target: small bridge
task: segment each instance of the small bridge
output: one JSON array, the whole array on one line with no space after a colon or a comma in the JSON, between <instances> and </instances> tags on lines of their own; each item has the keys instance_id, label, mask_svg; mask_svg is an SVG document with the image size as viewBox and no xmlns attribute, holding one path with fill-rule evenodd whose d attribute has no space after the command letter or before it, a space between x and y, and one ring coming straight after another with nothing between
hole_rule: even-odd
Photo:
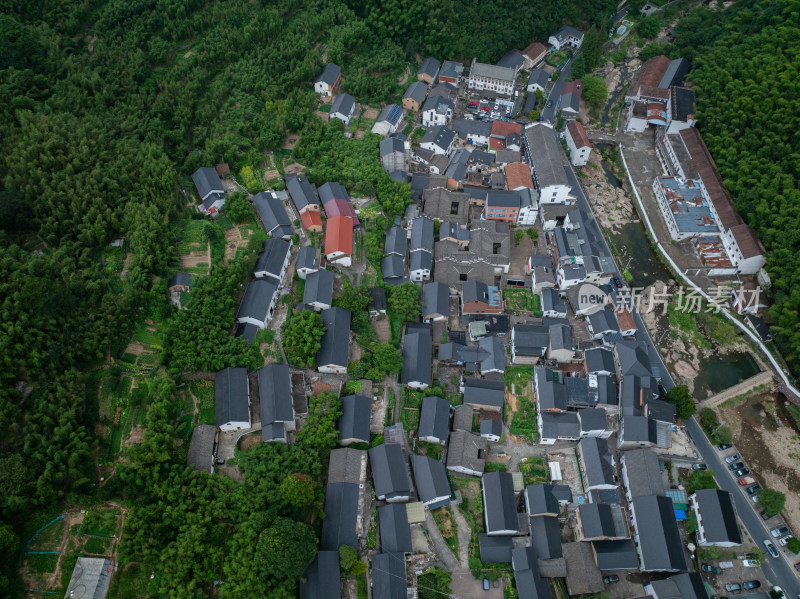
<instances>
[{"instance_id":1,"label":"small bridge","mask_svg":"<svg viewBox=\"0 0 800 599\"><path fill-rule=\"evenodd\" d=\"M764 371L702 401L700 407L716 407L727 400L745 394L759 386L766 385L771 386L774 381L772 372L768 371Z\"/></svg>"}]
</instances>

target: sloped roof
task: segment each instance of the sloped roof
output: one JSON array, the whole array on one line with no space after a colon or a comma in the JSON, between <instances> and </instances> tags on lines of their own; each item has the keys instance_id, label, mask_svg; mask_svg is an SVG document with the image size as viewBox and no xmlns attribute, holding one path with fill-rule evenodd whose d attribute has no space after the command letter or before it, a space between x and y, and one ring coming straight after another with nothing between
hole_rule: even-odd
<instances>
[{"instance_id":1,"label":"sloped roof","mask_svg":"<svg viewBox=\"0 0 800 599\"><path fill-rule=\"evenodd\" d=\"M514 491L513 478L510 472L491 472L484 474L481 481L483 490L484 504L484 511L487 534L505 530L518 530L519 526L516 508L516 499Z\"/></svg>"},{"instance_id":2,"label":"sloped roof","mask_svg":"<svg viewBox=\"0 0 800 599\"><path fill-rule=\"evenodd\" d=\"M321 216L319 212L314 210L307 210L300 215L301 223L304 229L308 230L315 226L321 228L323 224Z\"/></svg>"},{"instance_id":3,"label":"sloped roof","mask_svg":"<svg viewBox=\"0 0 800 599\"><path fill-rule=\"evenodd\" d=\"M561 382L555 382L554 371L542 366L535 366L534 372L537 394L537 401L540 410L558 410L563 411L567 409L567 387Z\"/></svg>"},{"instance_id":4,"label":"sloped roof","mask_svg":"<svg viewBox=\"0 0 800 599\"><path fill-rule=\"evenodd\" d=\"M198 425L193 431L187 457L187 464L191 465L199 471L212 472L213 451L216 435L218 428L214 425Z\"/></svg>"},{"instance_id":5,"label":"sloped roof","mask_svg":"<svg viewBox=\"0 0 800 599\"><path fill-rule=\"evenodd\" d=\"M524 64L525 58L520 52L516 50L512 50L504 55L498 62L497 65L503 67L512 68L516 70L520 68Z\"/></svg>"},{"instance_id":6,"label":"sloped roof","mask_svg":"<svg viewBox=\"0 0 800 599\"><path fill-rule=\"evenodd\" d=\"M528 81L528 85L536 84L545 89L549 80L550 76L546 70L542 69L535 69L532 70Z\"/></svg>"},{"instance_id":7,"label":"sloped roof","mask_svg":"<svg viewBox=\"0 0 800 599\"><path fill-rule=\"evenodd\" d=\"M369 443L370 437L371 398L359 395L349 395L341 398L342 412L338 422L339 437L340 441L351 439L355 439L362 442Z\"/></svg>"},{"instance_id":8,"label":"sloped roof","mask_svg":"<svg viewBox=\"0 0 800 599\"><path fill-rule=\"evenodd\" d=\"M381 270L383 278L386 283L397 284L407 281L405 270L404 260L400 255L392 254L381 259Z\"/></svg>"},{"instance_id":9,"label":"sloped roof","mask_svg":"<svg viewBox=\"0 0 800 599\"><path fill-rule=\"evenodd\" d=\"M406 563L403 553L382 553L372 556L372 598L377 599L407 599L407 584Z\"/></svg>"},{"instance_id":10,"label":"sloped roof","mask_svg":"<svg viewBox=\"0 0 800 599\"><path fill-rule=\"evenodd\" d=\"M588 539L599 538L610 538L627 537L624 520L624 514L618 504L584 503L578 507L580 515L584 538Z\"/></svg>"},{"instance_id":11,"label":"sloped roof","mask_svg":"<svg viewBox=\"0 0 800 599\"><path fill-rule=\"evenodd\" d=\"M538 42L533 42L526 48L522 52L522 54L532 60L534 60L538 58L548 50L542 43L537 41Z\"/></svg>"},{"instance_id":12,"label":"sloped roof","mask_svg":"<svg viewBox=\"0 0 800 599\"><path fill-rule=\"evenodd\" d=\"M329 85L334 85L341 72L341 68L337 65L333 63L327 63L324 67L320 74L315 78L315 83L321 81Z\"/></svg>"},{"instance_id":13,"label":"sloped roof","mask_svg":"<svg viewBox=\"0 0 800 599\"><path fill-rule=\"evenodd\" d=\"M384 139L380 142L380 153L381 157L389 155L396 152L403 154L405 151L405 145L403 141L396 137L392 136Z\"/></svg>"},{"instance_id":14,"label":"sloped roof","mask_svg":"<svg viewBox=\"0 0 800 599\"><path fill-rule=\"evenodd\" d=\"M359 484L343 482L333 483L329 482L325 488L325 517L323 521L320 543L320 549L335 551L342 545L348 545L357 550L358 540L356 528L357 524L358 512Z\"/></svg>"},{"instance_id":15,"label":"sloped roof","mask_svg":"<svg viewBox=\"0 0 800 599\"><path fill-rule=\"evenodd\" d=\"M335 216L327 220L325 246L325 251L327 255L338 251L348 255L352 255L353 247L353 222L348 216Z\"/></svg>"},{"instance_id":16,"label":"sloped roof","mask_svg":"<svg viewBox=\"0 0 800 599\"><path fill-rule=\"evenodd\" d=\"M220 178L215 169L210 167L200 167L192 175L192 180L205 207L209 208L219 196L225 197L224 188ZM207 194L212 194L209 198Z\"/></svg>"},{"instance_id":17,"label":"sloped roof","mask_svg":"<svg viewBox=\"0 0 800 599\"><path fill-rule=\"evenodd\" d=\"M403 364L401 378L402 384L407 384L411 382L417 382L430 385L431 381L432 347L432 340L430 332L424 331L414 331L416 332L406 334L403 341Z\"/></svg>"},{"instance_id":18,"label":"sloped roof","mask_svg":"<svg viewBox=\"0 0 800 599\"><path fill-rule=\"evenodd\" d=\"M433 252L434 232L434 223L432 219L425 217L418 217L413 220L411 224L410 251L414 251L420 249L426 250L429 252Z\"/></svg>"},{"instance_id":19,"label":"sloped roof","mask_svg":"<svg viewBox=\"0 0 800 599\"><path fill-rule=\"evenodd\" d=\"M485 533L480 533L478 536L479 541L480 559L483 564L496 563L510 563L512 558L513 542L512 537L506 536L490 536Z\"/></svg>"},{"instance_id":20,"label":"sloped roof","mask_svg":"<svg viewBox=\"0 0 800 599\"><path fill-rule=\"evenodd\" d=\"M703 489L695 492L695 496L702 519L704 535L708 542L715 544L725 542L742 544L742 536L738 524L732 496L730 492L718 489Z\"/></svg>"},{"instance_id":21,"label":"sloped roof","mask_svg":"<svg viewBox=\"0 0 800 599\"><path fill-rule=\"evenodd\" d=\"M319 267L319 261L317 257L317 249L310 245L308 246L303 246L299 248L296 264L296 268L299 269L303 268L312 269Z\"/></svg>"},{"instance_id":22,"label":"sloped roof","mask_svg":"<svg viewBox=\"0 0 800 599\"><path fill-rule=\"evenodd\" d=\"M567 127L569 134L577 148L590 147L591 145L587 135L581 123L577 121L568 121Z\"/></svg>"},{"instance_id":23,"label":"sloped roof","mask_svg":"<svg viewBox=\"0 0 800 599\"><path fill-rule=\"evenodd\" d=\"M435 78L440 68L441 63L435 58L431 57L426 57L422 62L418 70L418 74L425 74L429 75L434 78Z\"/></svg>"},{"instance_id":24,"label":"sloped roof","mask_svg":"<svg viewBox=\"0 0 800 599\"><path fill-rule=\"evenodd\" d=\"M331 104L330 114L340 113L349 116L353 112L355 105L355 98L347 93L337 95L332 105Z\"/></svg>"},{"instance_id":25,"label":"sloped roof","mask_svg":"<svg viewBox=\"0 0 800 599\"><path fill-rule=\"evenodd\" d=\"M275 423L293 422L294 415L289 368L288 364L271 364L262 368L258 372L258 379L262 430L265 425Z\"/></svg>"},{"instance_id":26,"label":"sloped roof","mask_svg":"<svg viewBox=\"0 0 800 599\"><path fill-rule=\"evenodd\" d=\"M114 568L112 562L104 558L78 557L66 592L65 597L74 597L78 599L104 599L108 592Z\"/></svg>"},{"instance_id":27,"label":"sloped roof","mask_svg":"<svg viewBox=\"0 0 800 599\"><path fill-rule=\"evenodd\" d=\"M464 380L464 395L463 402L468 404L482 406L497 408L502 408L504 404L504 400L505 386L503 381L465 377Z\"/></svg>"},{"instance_id":28,"label":"sloped roof","mask_svg":"<svg viewBox=\"0 0 800 599\"><path fill-rule=\"evenodd\" d=\"M504 81L513 82L516 74L515 69L507 67L485 64L486 63L473 62L470 73L470 77L482 77Z\"/></svg>"},{"instance_id":29,"label":"sloped roof","mask_svg":"<svg viewBox=\"0 0 800 599\"><path fill-rule=\"evenodd\" d=\"M573 412L555 413L546 412L541 414L542 428L541 436L544 438L553 439L566 438L575 439L580 437L580 426L577 415Z\"/></svg>"},{"instance_id":30,"label":"sloped roof","mask_svg":"<svg viewBox=\"0 0 800 599\"><path fill-rule=\"evenodd\" d=\"M402 257L405 257L408 243L407 235L405 230L398 226L392 226L386 233L384 250L385 254L396 254Z\"/></svg>"},{"instance_id":31,"label":"sloped roof","mask_svg":"<svg viewBox=\"0 0 800 599\"><path fill-rule=\"evenodd\" d=\"M255 273L263 272L278 279L280 277L282 268L286 260L287 255L290 251L290 246L289 242L275 238L265 240L262 252L258 256L254 270Z\"/></svg>"},{"instance_id":32,"label":"sloped roof","mask_svg":"<svg viewBox=\"0 0 800 599\"><path fill-rule=\"evenodd\" d=\"M530 153L529 157L540 189L553 185L559 185L570 186L569 181L561 161L561 149L553 129L545 125L539 124L532 124L525 129L526 142Z\"/></svg>"},{"instance_id":33,"label":"sloped roof","mask_svg":"<svg viewBox=\"0 0 800 599\"><path fill-rule=\"evenodd\" d=\"M624 452L621 458L624 462L627 481L627 489L632 498L640 496L664 494L664 484L657 454L649 448L640 448Z\"/></svg>"},{"instance_id":34,"label":"sloped roof","mask_svg":"<svg viewBox=\"0 0 800 599\"><path fill-rule=\"evenodd\" d=\"M319 551L312 562L308 567L300 581L300 599L341 599L340 564L338 551L328 550L330 551Z\"/></svg>"},{"instance_id":35,"label":"sloped roof","mask_svg":"<svg viewBox=\"0 0 800 599\"><path fill-rule=\"evenodd\" d=\"M318 194L324 206L326 204L334 199L342 199L350 202L350 197L344 186L337 182L327 182L319 187Z\"/></svg>"},{"instance_id":36,"label":"sloped roof","mask_svg":"<svg viewBox=\"0 0 800 599\"><path fill-rule=\"evenodd\" d=\"M449 482L447 478L444 465L440 461L424 456L412 454L411 461L416 487L420 500L426 503L430 502L440 497L449 496L451 493Z\"/></svg>"},{"instance_id":37,"label":"sloped roof","mask_svg":"<svg viewBox=\"0 0 800 599\"><path fill-rule=\"evenodd\" d=\"M455 139L455 132L443 125L437 125L439 126L429 127L420 142L420 144L427 144L431 143L443 150L448 150Z\"/></svg>"},{"instance_id":38,"label":"sloped roof","mask_svg":"<svg viewBox=\"0 0 800 599\"><path fill-rule=\"evenodd\" d=\"M387 122L393 125L399 123L404 113L403 109L396 104L389 104L382 109L376 122Z\"/></svg>"},{"instance_id":39,"label":"sloped roof","mask_svg":"<svg viewBox=\"0 0 800 599\"><path fill-rule=\"evenodd\" d=\"M266 231L274 237L281 237L293 234L292 223L280 199L273 192L260 192L253 197L253 204Z\"/></svg>"},{"instance_id":40,"label":"sloped roof","mask_svg":"<svg viewBox=\"0 0 800 599\"><path fill-rule=\"evenodd\" d=\"M439 74L440 78L445 77L455 78L460 77L465 67L461 63L452 61L444 61Z\"/></svg>"},{"instance_id":41,"label":"sloped roof","mask_svg":"<svg viewBox=\"0 0 800 599\"><path fill-rule=\"evenodd\" d=\"M481 361L481 371L484 372L495 370L505 372L506 354L505 348L501 340L497 337L488 335L479 339L479 347L489 355Z\"/></svg>"},{"instance_id":42,"label":"sloped roof","mask_svg":"<svg viewBox=\"0 0 800 599\"><path fill-rule=\"evenodd\" d=\"M531 543L540 559L557 559L563 557L561 541L561 530L557 516L542 515L530 516L530 523Z\"/></svg>"},{"instance_id":43,"label":"sloped roof","mask_svg":"<svg viewBox=\"0 0 800 599\"><path fill-rule=\"evenodd\" d=\"M449 291L449 287L441 282L431 282L423 285L421 291L420 297L421 313L423 319L436 315L449 316L450 312Z\"/></svg>"},{"instance_id":44,"label":"sloped roof","mask_svg":"<svg viewBox=\"0 0 800 599\"><path fill-rule=\"evenodd\" d=\"M288 174L285 178L287 189L298 211L302 210L309 205L319 205L320 201L317 192L316 187L304 177L292 174Z\"/></svg>"},{"instance_id":45,"label":"sloped roof","mask_svg":"<svg viewBox=\"0 0 800 599\"><path fill-rule=\"evenodd\" d=\"M631 505L638 525L639 545L643 570L686 570L687 566L675 517L672 500L663 496L640 496L632 500Z\"/></svg>"},{"instance_id":46,"label":"sloped roof","mask_svg":"<svg viewBox=\"0 0 800 599\"><path fill-rule=\"evenodd\" d=\"M622 539L618 540L602 540L592 541L592 545L595 555L597 566L600 570L616 570L629 569L633 570L638 569L638 560L635 545L633 539Z\"/></svg>"},{"instance_id":47,"label":"sloped roof","mask_svg":"<svg viewBox=\"0 0 800 599\"><path fill-rule=\"evenodd\" d=\"M587 372L591 374L602 371L615 372L615 366L613 354L610 350L602 347L590 348L584 352L584 360Z\"/></svg>"},{"instance_id":48,"label":"sloped roof","mask_svg":"<svg viewBox=\"0 0 800 599\"><path fill-rule=\"evenodd\" d=\"M321 269L307 274L306 279L306 283L304 288L303 303L311 305L316 302L330 306L332 305L333 297L334 273L325 269Z\"/></svg>"},{"instance_id":49,"label":"sloped roof","mask_svg":"<svg viewBox=\"0 0 800 599\"><path fill-rule=\"evenodd\" d=\"M433 437L443 441L447 440L449 434L450 402L445 399L433 396L423 398L419 420L418 438Z\"/></svg>"},{"instance_id":50,"label":"sloped roof","mask_svg":"<svg viewBox=\"0 0 800 599\"><path fill-rule=\"evenodd\" d=\"M629 96L637 96L642 86L658 87L671 62L665 55L661 55L650 58L642 65L637 73L632 87Z\"/></svg>"},{"instance_id":51,"label":"sloped roof","mask_svg":"<svg viewBox=\"0 0 800 599\"><path fill-rule=\"evenodd\" d=\"M374 447L369 450L369 456L375 492L377 497L385 497L389 499L398 496L409 495L411 488L407 473L406 462L400 445L393 443L385 443Z\"/></svg>"},{"instance_id":52,"label":"sloped roof","mask_svg":"<svg viewBox=\"0 0 800 599\"><path fill-rule=\"evenodd\" d=\"M583 439L579 442L579 446L586 471L585 474L589 487L600 485L615 485L614 476L613 457L609 451L607 440L596 437L588 437Z\"/></svg>"},{"instance_id":53,"label":"sloped roof","mask_svg":"<svg viewBox=\"0 0 800 599\"><path fill-rule=\"evenodd\" d=\"M389 552L410 553L412 549L411 533L407 513L406 505L397 503L379 506L378 509L378 516L380 528L380 541L382 551Z\"/></svg>"},{"instance_id":54,"label":"sloped roof","mask_svg":"<svg viewBox=\"0 0 800 599\"><path fill-rule=\"evenodd\" d=\"M534 325L516 324L513 328L514 348L515 354L522 356L540 357L544 354L549 343L549 329L541 325Z\"/></svg>"},{"instance_id":55,"label":"sloped roof","mask_svg":"<svg viewBox=\"0 0 800 599\"><path fill-rule=\"evenodd\" d=\"M485 463L485 458L479 456L485 454L488 444L486 439L467 431L458 430L451 433L450 437L446 464L448 469L461 467L478 472L483 472Z\"/></svg>"},{"instance_id":56,"label":"sloped roof","mask_svg":"<svg viewBox=\"0 0 800 599\"><path fill-rule=\"evenodd\" d=\"M403 99L409 98L413 100L418 103L421 103L425 96L427 92L428 88L424 82L420 81L413 81L409 86L404 94Z\"/></svg>"},{"instance_id":57,"label":"sloped roof","mask_svg":"<svg viewBox=\"0 0 800 599\"><path fill-rule=\"evenodd\" d=\"M256 278L248 284L243 298L237 313L237 319L248 318L253 318L261 323L266 320L268 313L269 307L277 290L277 282L273 277Z\"/></svg>"},{"instance_id":58,"label":"sloped roof","mask_svg":"<svg viewBox=\"0 0 800 599\"><path fill-rule=\"evenodd\" d=\"M362 470L366 468L367 451L351 448L341 448L331 450L328 468L328 483L344 482L359 485L362 481Z\"/></svg>"},{"instance_id":59,"label":"sloped roof","mask_svg":"<svg viewBox=\"0 0 800 599\"><path fill-rule=\"evenodd\" d=\"M321 339L321 346L317 354L317 366L333 365L346 367L348 365L351 315L350 310L337 307L333 307L321 311L323 325L327 328Z\"/></svg>"},{"instance_id":60,"label":"sloped roof","mask_svg":"<svg viewBox=\"0 0 800 599\"><path fill-rule=\"evenodd\" d=\"M530 170L528 166L520 162L515 162L505 166L504 171L506 178L507 189L512 190L522 187L533 189L533 183Z\"/></svg>"}]
</instances>

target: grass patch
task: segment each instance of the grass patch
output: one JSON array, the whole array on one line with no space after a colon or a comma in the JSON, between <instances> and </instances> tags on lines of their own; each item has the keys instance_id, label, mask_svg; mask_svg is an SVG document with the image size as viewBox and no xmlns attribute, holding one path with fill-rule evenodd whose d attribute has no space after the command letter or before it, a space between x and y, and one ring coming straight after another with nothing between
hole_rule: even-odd
<instances>
[{"instance_id":1,"label":"grass patch","mask_svg":"<svg viewBox=\"0 0 800 599\"><path fill-rule=\"evenodd\" d=\"M151 579L151 573L155 571L152 566L142 563L129 563L116 572L112 578L108 599L144 599L158 595L159 573L155 572L155 577Z\"/></svg>"},{"instance_id":2,"label":"grass patch","mask_svg":"<svg viewBox=\"0 0 800 599\"><path fill-rule=\"evenodd\" d=\"M98 537L111 537L115 535L118 523L119 515L119 510L115 508L113 509L100 510L94 509L87 511L80 531L82 535L88 535Z\"/></svg>"},{"instance_id":3,"label":"grass patch","mask_svg":"<svg viewBox=\"0 0 800 599\"><path fill-rule=\"evenodd\" d=\"M416 446L418 453L438 461L441 460L443 452L443 446L437 443L431 443L423 441L417 441Z\"/></svg>"},{"instance_id":4,"label":"grass patch","mask_svg":"<svg viewBox=\"0 0 800 599\"><path fill-rule=\"evenodd\" d=\"M538 311L538 316L542 315L540 300L539 296L532 294L529 290L519 289L505 289L503 292L503 299L505 306L505 311L510 312L532 312L536 317Z\"/></svg>"},{"instance_id":5,"label":"grass patch","mask_svg":"<svg viewBox=\"0 0 800 599\"><path fill-rule=\"evenodd\" d=\"M549 55L546 60L547 64L554 67L565 61L567 58L567 54L559 50Z\"/></svg>"},{"instance_id":6,"label":"grass patch","mask_svg":"<svg viewBox=\"0 0 800 599\"><path fill-rule=\"evenodd\" d=\"M548 483L548 470L543 458L539 457L530 457L524 462L520 462L520 470L523 475L523 479L525 486L533 484L544 483Z\"/></svg>"},{"instance_id":7,"label":"grass patch","mask_svg":"<svg viewBox=\"0 0 800 599\"><path fill-rule=\"evenodd\" d=\"M46 574L55 572L59 556L56 554L49 554L45 555L27 555L25 559L25 569L26 569L35 574Z\"/></svg>"},{"instance_id":8,"label":"grass patch","mask_svg":"<svg viewBox=\"0 0 800 599\"><path fill-rule=\"evenodd\" d=\"M399 347L401 334L402 334L403 323L403 319L401 315L396 314L392 313L388 313L389 320L390 324L391 336L391 343Z\"/></svg>"},{"instance_id":9,"label":"grass patch","mask_svg":"<svg viewBox=\"0 0 800 599\"><path fill-rule=\"evenodd\" d=\"M94 537L90 537L84 545L83 551L90 554L99 555L110 555L110 548L112 543L112 539L108 538Z\"/></svg>"},{"instance_id":10,"label":"grass patch","mask_svg":"<svg viewBox=\"0 0 800 599\"><path fill-rule=\"evenodd\" d=\"M190 382L190 389L197 399L198 417L198 424L215 424L215 385L214 381L208 380L198 380Z\"/></svg>"},{"instance_id":11,"label":"grass patch","mask_svg":"<svg viewBox=\"0 0 800 599\"><path fill-rule=\"evenodd\" d=\"M503 463L493 462L485 462L484 472L507 472L507 465Z\"/></svg>"},{"instance_id":12,"label":"grass patch","mask_svg":"<svg viewBox=\"0 0 800 599\"><path fill-rule=\"evenodd\" d=\"M405 430L409 433L418 430L420 413L419 409L409 408L403 408L401 414L401 421Z\"/></svg>"},{"instance_id":13,"label":"grass patch","mask_svg":"<svg viewBox=\"0 0 800 599\"><path fill-rule=\"evenodd\" d=\"M697 314L695 314L690 311L685 312L677 309L675 305L671 303L668 306L668 319L670 327L678 329L685 334L691 344L701 348L710 348L711 345L704 335L699 331Z\"/></svg>"},{"instance_id":14,"label":"grass patch","mask_svg":"<svg viewBox=\"0 0 800 599\"><path fill-rule=\"evenodd\" d=\"M65 532L66 522L62 519L47 528L38 535L29 548L30 551L50 551L58 549Z\"/></svg>"},{"instance_id":15,"label":"grass patch","mask_svg":"<svg viewBox=\"0 0 800 599\"><path fill-rule=\"evenodd\" d=\"M432 511L431 512L438 527L448 547L457 559L459 555L459 544L457 532L457 527L450 507L446 506Z\"/></svg>"},{"instance_id":16,"label":"grass patch","mask_svg":"<svg viewBox=\"0 0 800 599\"><path fill-rule=\"evenodd\" d=\"M534 442L538 441L537 414L535 406L533 402L528 396L517 395L517 409L513 414L511 423L508 431L513 435L529 438Z\"/></svg>"},{"instance_id":17,"label":"grass patch","mask_svg":"<svg viewBox=\"0 0 800 599\"><path fill-rule=\"evenodd\" d=\"M522 388L527 389L532 380L533 372L533 365L524 365L522 366L510 366L506 368L504 375L504 382L507 387L511 387L512 384L515 385L515 390L519 393Z\"/></svg>"}]
</instances>

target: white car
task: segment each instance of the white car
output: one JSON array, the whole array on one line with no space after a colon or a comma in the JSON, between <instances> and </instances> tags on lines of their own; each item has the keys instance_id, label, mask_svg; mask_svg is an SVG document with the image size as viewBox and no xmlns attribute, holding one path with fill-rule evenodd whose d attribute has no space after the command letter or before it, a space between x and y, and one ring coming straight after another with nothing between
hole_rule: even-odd
<instances>
[{"instance_id":1,"label":"white car","mask_svg":"<svg viewBox=\"0 0 800 599\"><path fill-rule=\"evenodd\" d=\"M793 538L793 535L786 535L778 540L779 544L782 546L786 546L789 541L789 540Z\"/></svg>"},{"instance_id":2,"label":"white car","mask_svg":"<svg viewBox=\"0 0 800 599\"><path fill-rule=\"evenodd\" d=\"M741 564L745 567L759 567L761 566L761 562L759 560L749 559L744 559Z\"/></svg>"}]
</instances>

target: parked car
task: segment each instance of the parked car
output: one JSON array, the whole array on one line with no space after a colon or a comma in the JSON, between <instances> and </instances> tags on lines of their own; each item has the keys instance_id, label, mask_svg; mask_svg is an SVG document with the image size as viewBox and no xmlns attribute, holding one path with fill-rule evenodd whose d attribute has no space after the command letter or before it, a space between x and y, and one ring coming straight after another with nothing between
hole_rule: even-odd
<instances>
[{"instance_id":1,"label":"parked car","mask_svg":"<svg viewBox=\"0 0 800 599\"><path fill-rule=\"evenodd\" d=\"M743 590L750 590L758 588L762 585L761 584L758 580L751 580L753 581L748 581L743 583L742 586Z\"/></svg>"},{"instance_id":2,"label":"parked car","mask_svg":"<svg viewBox=\"0 0 800 599\"><path fill-rule=\"evenodd\" d=\"M702 564L701 565L701 571L709 573L718 574L722 571L718 568L704 563Z\"/></svg>"},{"instance_id":3,"label":"parked car","mask_svg":"<svg viewBox=\"0 0 800 599\"><path fill-rule=\"evenodd\" d=\"M740 459L740 455L738 454L734 454L730 455L725 458L726 463L730 464L731 463L736 461Z\"/></svg>"},{"instance_id":4,"label":"parked car","mask_svg":"<svg viewBox=\"0 0 800 599\"><path fill-rule=\"evenodd\" d=\"M605 584L609 584L619 582L619 576L615 575L611 575L606 577L605 578L604 576L603 581Z\"/></svg>"},{"instance_id":5,"label":"parked car","mask_svg":"<svg viewBox=\"0 0 800 599\"><path fill-rule=\"evenodd\" d=\"M488 591L490 588L490 584L488 578L483 578L483 587L484 591Z\"/></svg>"},{"instance_id":6,"label":"parked car","mask_svg":"<svg viewBox=\"0 0 800 599\"><path fill-rule=\"evenodd\" d=\"M623 286L621 281L619 277L616 276L612 278L615 285L617 288L621 288Z\"/></svg>"},{"instance_id":7,"label":"parked car","mask_svg":"<svg viewBox=\"0 0 800 599\"><path fill-rule=\"evenodd\" d=\"M777 527L771 530L770 531L771 536L775 538L782 536L789 532L791 530L786 526L780 526L782 527Z\"/></svg>"},{"instance_id":8,"label":"parked car","mask_svg":"<svg viewBox=\"0 0 800 599\"><path fill-rule=\"evenodd\" d=\"M779 553L777 549L771 541L766 538L763 543L769 553L773 558L779 558Z\"/></svg>"},{"instance_id":9,"label":"parked car","mask_svg":"<svg viewBox=\"0 0 800 599\"><path fill-rule=\"evenodd\" d=\"M718 449L722 451L726 450L731 448L732 446L731 444L727 444L723 443L718 445Z\"/></svg>"},{"instance_id":10,"label":"parked car","mask_svg":"<svg viewBox=\"0 0 800 599\"><path fill-rule=\"evenodd\" d=\"M750 473L749 469L745 468L740 468L742 469L737 470L734 472L734 476L739 477L746 475Z\"/></svg>"},{"instance_id":11,"label":"parked car","mask_svg":"<svg viewBox=\"0 0 800 599\"><path fill-rule=\"evenodd\" d=\"M546 106L548 108L552 107L552 99L550 102L549 100Z\"/></svg>"},{"instance_id":12,"label":"parked car","mask_svg":"<svg viewBox=\"0 0 800 599\"><path fill-rule=\"evenodd\" d=\"M793 535L787 535L779 539L779 545L784 546L786 546L790 539L794 538Z\"/></svg>"},{"instance_id":13,"label":"parked car","mask_svg":"<svg viewBox=\"0 0 800 599\"><path fill-rule=\"evenodd\" d=\"M693 470L707 470L707 465L703 463L699 463L701 464L693 464L692 467Z\"/></svg>"},{"instance_id":14,"label":"parked car","mask_svg":"<svg viewBox=\"0 0 800 599\"><path fill-rule=\"evenodd\" d=\"M762 520L768 520L773 517L773 516L766 513L766 511L761 511L760 514L760 518L761 516Z\"/></svg>"},{"instance_id":15,"label":"parked car","mask_svg":"<svg viewBox=\"0 0 800 599\"><path fill-rule=\"evenodd\" d=\"M744 463L740 461L739 462L729 463L728 467L730 471L735 471L740 469L744 467Z\"/></svg>"},{"instance_id":16,"label":"parked car","mask_svg":"<svg viewBox=\"0 0 800 599\"><path fill-rule=\"evenodd\" d=\"M754 484L756 483L756 479L751 476L745 476L738 480L739 485L747 485Z\"/></svg>"},{"instance_id":17,"label":"parked car","mask_svg":"<svg viewBox=\"0 0 800 599\"><path fill-rule=\"evenodd\" d=\"M746 488L746 492L750 495L754 495L756 493L761 489L760 485L756 483L756 484Z\"/></svg>"},{"instance_id":18,"label":"parked car","mask_svg":"<svg viewBox=\"0 0 800 599\"><path fill-rule=\"evenodd\" d=\"M754 495L750 497L750 500L754 503L758 503L759 499L758 495Z\"/></svg>"},{"instance_id":19,"label":"parked car","mask_svg":"<svg viewBox=\"0 0 800 599\"><path fill-rule=\"evenodd\" d=\"M725 585L725 590L729 592L738 591L742 588L740 584L736 583L730 583Z\"/></svg>"},{"instance_id":20,"label":"parked car","mask_svg":"<svg viewBox=\"0 0 800 599\"><path fill-rule=\"evenodd\" d=\"M744 567L760 567L762 563L758 560L750 559L743 559L742 563Z\"/></svg>"}]
</instances>

